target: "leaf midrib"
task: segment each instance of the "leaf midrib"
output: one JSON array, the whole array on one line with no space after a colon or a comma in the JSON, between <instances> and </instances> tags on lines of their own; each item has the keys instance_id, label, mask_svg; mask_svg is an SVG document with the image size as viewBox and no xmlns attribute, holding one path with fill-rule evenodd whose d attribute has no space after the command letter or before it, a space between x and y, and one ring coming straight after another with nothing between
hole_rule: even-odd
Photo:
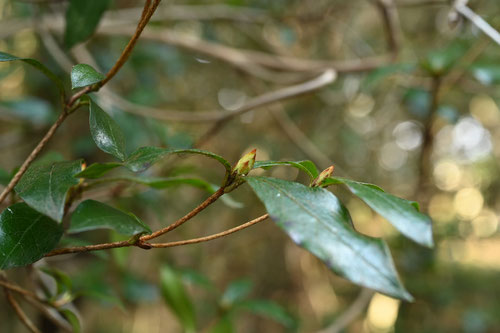
<instances>
[{"instance_id":1,"label":"leaf midrib","mask_svg":"<svg viewBox=\"0 0 500 333\"><path fill-rule=\"evenodd\" d=\"M338 234L335 230L331 228L331 226L325 223L317 216L298 201L297 199L287 192L284 191L275 185L264 178L258 178L267 183L278 191L282 193L295 203L302 208L317 220L321 224L323 225L329 230L337 236L340 241L354 252L354 254L359 254L361 253L350 246L349 247L349 243L344 240L343 237ZM382 272L378 267L374 265L368 260L363 256L360 255L359 257L370 266L373 268L383 276L390 281L392 281L392 279Z\"/></svg>"}]
</instances>

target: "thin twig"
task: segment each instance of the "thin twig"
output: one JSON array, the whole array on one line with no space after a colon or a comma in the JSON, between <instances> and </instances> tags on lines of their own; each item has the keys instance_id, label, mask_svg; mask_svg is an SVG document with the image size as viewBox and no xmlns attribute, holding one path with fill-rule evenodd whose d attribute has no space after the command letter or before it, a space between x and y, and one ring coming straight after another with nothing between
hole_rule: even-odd
<instances>
[{"instance_id":1,"label":"thin twig","mask_svg":"<svg viewBox=\"0 0 500 333\"><path fill-rule=\"evenodd\" d=\"M317 333L338 333L342 331L360 315L364 310L370 301L374 293L373 291L369 289L363 288L359 295L351 305L341 314L337 318L330 326Z\"/></svg>"},{"instance_id":2,"label":"thin twig","mask_svg":"<svg viewBox=\"0 0 500 333\"><path fill-rule=\"evenodd\" d=\"M208 236L193 239L163 243L152 243L148 245L154 248L163 248L179 246L209 241L226 236L249 227L265 220L269 217L268 213L257 218L238 226L219 233Z\"/></svg>"},{"instance_id":3,"label":"thin twig","mask_svg":"<svg viewBox=\"0 0 500 333\"><path fill-rule=\"evenodd\" d=\"M384 25L387 44L389 50L392 55L392 60L395 61L399 55L400 45L399 21L397 10L394 4L394 0L374 0L376 5L380 12Z\"/></svg>"},{"instance_id":4,"label":"thin twig","mask_svg":"<svg viewBox=\"0 0 500 333\"><path fill-rule=\"evenodd\" d=\"M132 244L128 241L119 241L117 242L106 243L100 244L74 247L66 248L62 248L54 250L46 254L45 257L49 257L58 255L74 253L88 252L115 248L131 246Z\"/></svg>"},{"instance_id":5,"label":"thin twig","mask_svg":"<svg viewBox=\"0 0 500 333\"><path fill-rule=\"evenodd\" d=\"M145 242L151 239L156 238L164 234L173 230L192 218L207 207L214 202L224 194L224 187L221 187L214 193L193 210L187 214L170 225L155 232L149 235L145 235L139 238L140 242Z\"/></svg>"},{"instance_id":6,"label":"thin twig","mask_svg":"<svg viewBox=\"0 0 500 333\"><path fill-rule=\"evenodd\" d=\"M500 45L500 33L481 17L464 4L460 3L455 5L454 9L470 21L479 29L489 37L495 42Z\"/></svg>"},{"instance_id":7,"label":"thin twig","mask_svg":"<svg viewBox=\"0 0 500 333\"><path fill-rule=\"evenodd\" d=\"M227 113L219 118L215 125L197 140L195 144L196 147L200 147L208 142L216 133L220 131L227 122L234 118L258 107L261 107L278 101L282 101L287 99L305 94L319 89L333 82L336 78L336 73L331 69L326 71L315 79L305 82L301 84L287 87L265 94L263 94L249 101L237 110Z\"/></svg>"},{"instance_id":8,"label":"thin twig","mask_svg":"<svg viewBox=\"0 0 500 333\"><path fill-rule=\"evenodd\" d=\"M20 168L0 195L0 203L2 203L8 195L15 187L28 168L53 136L58 128L66 118L75 105L79 98L90 92L98 90L115 75L127 60L137 40L148 21L161 1L162 0L157 0L150 6L150 0L147 0L144 9L146 13L141 19L135 32L127 46L120 57L112 68L107 74L104 80L98 85L89 86L79 91L69 98L56 122L51 126L49 130L39 143L23 163Z\"/></svg>"},{"instance_id":9,"label":"thin twig","mask_svg":"<svg viewBox=\"0 0 500 333\"><path fill-rule=\"evenodd\" d=\"M50 309L45 305L32 298L25 298L26 302L30 303L31 305L37 309L48 319L62 330L65 332L69 332L69 333L73 332L73 330L69 323L64 320L61 316L57 316L54 314L58 312L51 312L51 309Z\"/></svg>"},{"instance_id":10,"label":"thin twig","mask_svg":"<svg viewBox=\"0 0 500 333\"><path fill-rule=\"evenodd\" d=\"M11 292L8 288L4 288L4 290L7 300L10 304L13 309L20 320L32 333L41 333L41 332L33 323L24 312L13 296Z\"/></svg>"},{"instance_id":11,"label":"thin twig","mask_svg":"<svg viewBox=\"0 0 500 333\"><path fill-rule=\"evenodd\" d=\"M35 299L41 301L36 294L17 285L9 282L3 279L0 279L0 286L1 286L15 292L20 294L26 297Z\"/></svg>"}]
</instances>

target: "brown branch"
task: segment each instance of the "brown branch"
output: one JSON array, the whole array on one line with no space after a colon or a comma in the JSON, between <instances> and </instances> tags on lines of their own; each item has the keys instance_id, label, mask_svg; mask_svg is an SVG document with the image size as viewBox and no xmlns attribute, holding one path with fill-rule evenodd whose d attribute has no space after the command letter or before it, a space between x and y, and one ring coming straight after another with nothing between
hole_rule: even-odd
<instances>
[{"instance_id":1,"label":"brown branch","mask_svg":"<svg viewBox=\"0 0 500 333\"><path fill-rule=\"evenodd\" d=\"M75 104L79 98L88 93L93 91L97 91L113 77L120 69L127 60L141 33L161 1L162 0L155 0L151 6L150 4L151 0L147 0L144 8L144 12L138 25L136 31L112 69L108 72L104 80L97 85L89 86L72 95L64 106L63 110L59 117L39 143L23 163L20 168L0 195L0 203L2 203L8 195L15 187L28 168L53 136L59 127L71 111L75 108Z\"/></svg>"},{"instance_id":2,"label":"brown branch","mask_svg":"<svg viewBox=\"0 0 500 333\"><path fill-rule=\"evenodd\" d=\"M20 294L28 298L36 299L37 300L41 302L42 302L38 297L36 294L17 285L9 282L3 279L0 279L0 286Z\"/></svg>"},{"instance_id":3,"label":"brown branch","mask_svg":"<svg viewBox=\"0 0 500 333\"><path fill-rule=\"evenodd\" d=\"M400 46L400 34L398 29L399 23L399 18L397 14L397 10L394 4L394 0L373 0L379 11L381 15L383 21L387 43L387 47L392 55L392 61L396 60L399 54Z\"/></svg>"},{"instance_id":4,"label":"brown branch","mask_svg":"<svg viewBox=\"0 0 500 333\"><path fill-rule=\"evenodd\" d=\"M166 243L157 243L147 244L153 248L163 248L179 246L197 243L209 241L226 236L249 227L265 220L269 217L268 213L257 218L238 226L219 233L208 236L192 239L187 240L170 242Z\"/></svg>"},{"instance_id":5,"label":"brown branch","mask_svg":"<svg viewBox=\"0 0 500 333\"><path fill-rule=\"evenodd\" d=\"M21 321L32 333L41 333L41 332L33 323L24 312L13 296L11 292L8 288L4 288L5 295L7 300L10 304Z\"/></svg>"},{"instance_id":6,"label":"brown branch","mask_svg":"<svg viewBox=\"0 0 500 333\"><path fill-rule=\"evenodd\" d=\"M317 333L337 333L341 332L361 314L364 310L372 298L374 293L371 289L363 288L359 295L349 307L341 314L337 318L330 326Z\"/></svg>"},{"instance_id":7,"label":"brown branch","mask_svg":"<svg viewBox=\"0 0 500 333\"><path fill-rule=\"evenodd\" d=\"M116 248L134 245L128 241L120 241L116 242L106 243L94 245L82 246L66 248L62 248L54 250L46 254L45 257L49 257L58 255L74 253L88 252Z\"/></svg>"},{"instance_id":8,"label":"brown branch","mask_svg":"<svg viewBox=\"0 0 500 333\"><path fill-rule=\"evenodd\" d=\"M173 230L192 218L207 207L214 202L223 195L225 188L221 187L214 193L198 206L190 212L170 225L155 232L149 235L145 235L139 238L139 242L145 242L151 239L156 238L164 234Z\"/></svg>"}]
</instances>

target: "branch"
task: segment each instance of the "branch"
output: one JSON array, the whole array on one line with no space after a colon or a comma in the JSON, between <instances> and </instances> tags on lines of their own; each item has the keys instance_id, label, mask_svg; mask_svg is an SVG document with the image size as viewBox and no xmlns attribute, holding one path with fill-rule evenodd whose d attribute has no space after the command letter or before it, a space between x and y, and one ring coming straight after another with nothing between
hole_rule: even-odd
<instances>
[{"instance_id":1,"label":"branch","mask_svg":"<svg viewBox=\"0 0 500 333\"><path fill-rule=\"evenodd\" d=\"M47 257L65 254L86 252L122 247L137 246L144 249L173 247L209 241L215 239L220 238L244 229L261 222L265 220L270 216L266 214L238 226L219 233L208 236L187 240L164 243L146 243L144 239L140 238L138 242L134 243L129 241L118 242L93 245L79 247L63 248L55 250L45 255ZM177 222L170 226L168 227L174 226ZM150 239L155 237L151 237Z\"/></svg>"},{"instance_id":2,"label":"branch","mask_svg":"<svg viewBox=\"0 0 500 333\"><path fill-rule=\"evenodd\" d=\"M219 189L198 206L190 212L170 225L151 234L140 237L139 241L144 242L154 238L156 238L164 234L173 230L189 220L195 216L214 202L226 192L224 192L225 188L221 186Z\"/></svg>"},{"instance_id":3,"label":"branch","mask_svg":"<svg viewBox=\"0 0 500 333\"><path fill-rule=\"evenodd\" d=\"M453 8L463 16L469 20L479 29L489 37L495 42L500 45L500 33L495 29L487 22L480 16L473 11L465 4L460 1L455 1L457 2Z\"/></svg>"},{"instance_id":4,"label":"branch","mask_svg":"<svg viewBox=\"0 0 500 333\"><path fill-rule=\"evenodd\" d=\"M333 322L333 324L317 333L338 333L342 331L360 315L364 310L370 301L374 293L374 292L369 289L363 288L359 295L351 305Z\"/></svg>"},{"instance_id":5,"label":"branch","mask_svg":"<svg viewBox=\"0 0 500 333\"><path fill-rule=\"evenodd\" d=\"M41 332L33 323L27 316L17 302L13 296L8 288L4 288L4 290L7 300L10 304L11 306L14 310L16 314L23 324L27 327L30 332L35 333L41 333Z\"/></svg>"},{"instance_id":6,"label":"branch","mask_svg":"<svg viewBox=\"0 0 500 333\"><path fill-rule=\"evenodd\" d=\"M269 217L268 213L257 218L238 226L219 233L208 236L192 239L187 240L170 242L166 243L156 243L148 244L153 248L163 248L179 246L198 243L209 241L226 236L249 227L265 220Z\"/></svg>"},{"instance_id":7,"label":"branch","mask_svg":"<svg viewBox=\"0 0 500 333\"><path fill-rule=\"evenodd\" d=\"M58 128L66 118L70 112L74 110L78 105L76 103L81 96L93 91L97 91L115 75L127 60L141 33L147 23L155 11L161 0L157 0L150 6L151 0L146 0L143 12L143 14L135 32L126 47L117 61L110 71L107 74L104 80L97 85L87 87L79 91L69 98L62 111L59 117L39 143L23 163L18 171L0 195L0 203L2 203L8 195L15 187L28 168L53 136Z\"/></svg>"}]
</instances>

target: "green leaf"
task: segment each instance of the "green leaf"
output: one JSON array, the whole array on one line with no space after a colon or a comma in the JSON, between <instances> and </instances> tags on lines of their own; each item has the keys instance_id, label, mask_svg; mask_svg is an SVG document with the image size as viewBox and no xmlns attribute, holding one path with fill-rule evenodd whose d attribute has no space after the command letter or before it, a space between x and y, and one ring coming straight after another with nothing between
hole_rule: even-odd
<instances>
[{"instance_id":1,"label":"green leaf","mask_svg":"<svg viewBox=\"0 0 500 333\"><path fill-rule=\"evenodd\" d=\"M90 130L94 141L99 148L105 152L110 154L123 161L126 159L125 146L125 138L123 133L119 127L112 118L97 105L94 101L90 100L90 117L89 115Z\"/></svg>"},{"instance_id":2,"label":"green leaf","mask_svg":"<svg viewBox=\"0 0 500 333\"><path fill-rule=\"evenodd\" d=\"M44 65L38 61L34 59L17 57L0 51L0 62L14 61L18 60L28 64L35 68L41 72L51 80L57 87L62 95L64 95L64 86L62 82L59 77L58 77L50 70Z\"/></svg>"},{"instance_id":3,"label":"green leaf","mask_svg":"<svg viewBox=\"0 0 500 333\"><path fill-rule=\"evenodd\" d=\"M241 301L249 295L253 287L252 281L247 280L239 280L233 282L229 284L221 298L221 304L226 307L229 307L238 302Z\"/></svg>"},{"instance_id":4,"label":"green leaf","mask_svg":"<svg viewBox=\"0 0 500 333\"><path fill-rule=\"evenodd\" d=\"M76 185L80 182L73 176L81 171L82 160L76 160L78 161L47 163L37 163L32 165L23 176L15 188L15 190L22 199L30 206L36 210L50 217L56 221L61 222L64 212L64 208L67 194L71 187Z\"/></svg>"},{"instance_id":5,"label":"green leaf","mask_svg":"<svg viewBox=\"0 0 500 333\"><path fill-rule=\"evenodd\" d=\"M111 229L121 234L131 236L144 233L152 233L151 229L135 216L133 214L127 213L97 201L91 200L86 200L79 205L71 216L71 225L68 232L73 233L106 228L107 229Z\"/></svg>"},{"instance_id":6,"label":"green leaf","mask_svg":"<svg viewBox=\"0 0 500 333\"><path fill-rule=\"evenodd\" d=\"M410 201L402 199L387 193L377 186L370 184L363 183L341 178L334 178L347 186L353 194L357 196L361 199L379 214L388 220L397 229L405 236L424 246L433 247L432 228L432 223L429 217L419 212L414 203Z\"/></svg>"},{"instance_id":7,"label":"green leaf","mask_svg":"<svg viewBox=\"0 0 500 333\"><path fill-rule=\"evenodd\" d=\"M82 42L89 38L94 32L97 27L102 16L106 10L110 6L111 0L88 0L84 1L78 0L71 0L66 13L66 26L64 36L65 47L70 48L77 44Z\"/></svg>"},{"instance_id":8,"label":"green leaf","mask_svg":"<svg viewBox=\"0 0 500 333\"><path fill-rule=\"evenodd\" d=\"M245 310L250 312L261 316L266 317L274 321L279 323L288 328L296 328L298 325L297 320L291 315L281 306L273 301L265 300L249 300L238 303L237 310Z\"/></svg>"},{"instance_id":9,"label":"green leaf","mask_svg":"<svg viewBox=\"0 0 500 333\"><path fill-rule=\"evenodd\" d=\"M61 309L63 310L59 310L59 311L65 318L70 324L73 330L73 333L77 333L81 332L81 327L80 322L77 315L75 313L68 309Z\"/></svg>"},{"instance_id":10,"label":"green leaf","mask_svg":"<svg viewBox=\"0 0 500 333\"><path fill-rule=\"evenodd\" d=\"M104 75L96 71L92 66L85 64L78 64L73 66L71 72L71 77L72 89L86 87L102 81L105 77Z\"/></svg>"},{"instance_id":11,"label":"green leaf","mask_svg":"<svg viewBox=\"0 0 500 333\"><path fill-rule=\"evenodd\" d=\"M259 198L264 204L271 217L291 238L295 242L319 258L331 269L338 274L357 284L371 288L391 296L408 300L412 299L411 295L405 290L397 275L388 247L383 240L366 236L358 233L352 228L351 221L348 211L332 193L322 188L311 188L298 183L273 178L261 177L247 177L247 181Z\"/></svg>"},{"instance_id":12,"label":"green leaf","mask_svg":"<svg viewBox=\"0 0 500 333\"><path fill-rule=\"evenodd\" d=\"M316 165L312 161L308 160L302 161L256 161L254 165L254 169L259 168L264 168L264 169L276 166L291 166L305 172L311 179L315 179L319 174Z\"/></svg>"},{"instance_id":13,"label":"green leaf","mask_svg":"<svg viewBox=\"0 0 500 333\"><path fill-rule=\"evenodd\" d=\"M72 282L70 278L63 272L54 268L46 266L47 267L41 267L40 270L41 271L46 274L52 277L56 283L57 288L56 295L62 295L62 294L71 292L72 288Z\"/></svg>"},{"instance_id":14,"label":"green leaf","mask_svg":"<svg viewBox=\"0 0 500 333\"><path fill-rule=\"evenodd\" d=\"M63 232L62 226L55 221L41 214L24 203L17 203L5 209L0 216L0 269L4 270L15 267L26 266L40 259L47 253L56 247Z\"/></svg>"},{"instance_id":15,"label":"green leaf","mask_svg":"<svg viewBox=\"0 0 500 333\"><path fill-rule=\"evenodd\" d=\"M172 149L156 147L141 147L129 156L125 162L126 167L135 172L139 172L145 170L164 157L170 154L197 154L206 156L216 160L223 165L227 172L231 172L232 168L228 161L216 154L207 151L196 149Z\"/></svg>"},{"instance_id":16,"label":"green leaf","mask_svg":"<svg viewBox=\"0 0 500 333\"><path fill-rule=\"evenodd\" d=\"M225 315L218 321L210 331L210 333L231 333L235 332L234 326L232 320L229 315Z\"/></svg>"},{"instance_id":17,"label":"green leaf","mask_svg":"<svg viewBox=\"0 0 500 333\"><path fill-rule=\"evenodd\" d=\"M167 304L182 324L186 332L196 332L196 319L193 305L181 281L179 274L170 267L165 265L161 269L160 274L162 293Z\"/></svg>"},{"instance_id":18,"label":"green leaf","mask_svg":"<svg viewBox=\"0 0 500 333\"><path fill-rule=\"evenodd\" d=\"M183 282L201 287L208 291L212 291L212 292L217 290L215 285L213 283L208 277L197 271L192 269L183 269L178 272Z\"/></svg>"},{"instance_id":19,"label":"green leaf","mask_svg":"<svg viewBox=\"0 0 500 333\"><path fill-rule=\"evenodd\" d=\"M80 178L95 179L99 178L113 169L118 168L116 167L122 166L122 163L115 162L112 162L108 163L96 163L92 164L86 168L82 171L75 175L76 178Z\"/></svg>"}]
</instances>

